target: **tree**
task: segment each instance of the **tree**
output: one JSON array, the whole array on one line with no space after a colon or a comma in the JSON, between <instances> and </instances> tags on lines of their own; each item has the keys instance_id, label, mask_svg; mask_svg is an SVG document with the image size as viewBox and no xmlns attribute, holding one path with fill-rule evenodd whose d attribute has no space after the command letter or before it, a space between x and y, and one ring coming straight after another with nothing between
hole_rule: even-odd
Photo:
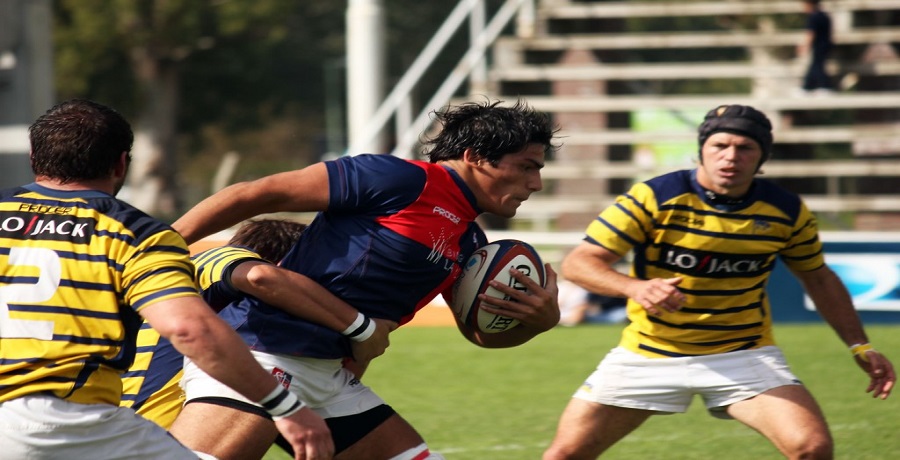
<instances>
[{"instance_id":1,"label":"tree","mask_svg":"<svg viewBox=\"0 0 900 460\"><path fill-rule=\"evenodd\" d=\"M59 0L54 3L54 26L56 86L60 98L87 97L111 104L135 122L136 140L126 199L142 209L163 219L171 219L209 192L208 185L221 155L233 149L254 160L240 162L239 179L248 179L283 169L301 167L319 159L316 143L322 136L324 121L324 63L344 59L346 1L320 0ZM398 79L454 6L456 2L423 2L416 0L385 0L388 37L389 81ZM423 98L430 97L427 87L435 88L462 55L458 42L436 66L435 74L424 81ZM495 8L496 0L487 1Z\"/></svg>"},{"instance_id":2,"label":"tree","mask_svg":"<svg viewBox=\"0 0 900 460\"><path fill-rule=\"evenodd\" d=\"M285 96L267 85L266 66L259 66L260 61L274 62L276 52L283 47L297 17L297 2L284 0L226 1L204 0L61 0L55 6L55 35L58 91L63 98L79 96L101 99L122 110L134 120L136 138L126 199L151 214L173 216L181 211L175 165L176 137L185 120L198 119L197 113L213 114L198 118L208 121L236 112L242 101L252 97L254 106ZM314 20L316 15L333 14L338 7L329 2L305 12L304 19ZM184 89L202 88L195 94L185 95ZM220 91L210 94L209 86L217 86ZM186 84L184 75L189 75L193 80Z\"/></svg>"}]
</instances>

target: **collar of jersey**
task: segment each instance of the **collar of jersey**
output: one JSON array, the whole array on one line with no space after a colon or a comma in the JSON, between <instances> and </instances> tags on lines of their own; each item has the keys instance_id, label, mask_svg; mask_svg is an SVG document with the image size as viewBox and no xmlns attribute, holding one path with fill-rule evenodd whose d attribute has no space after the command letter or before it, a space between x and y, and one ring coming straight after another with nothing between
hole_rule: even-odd
<instances>
[{"instance_id":1,"label":"collar of jersey","mask_svg":"<svg viewBox=\"0 0 900 460\"><path fill-rule=\"evenodd\" d=\"M62 190L50 188L34 183L22 186L27 190L47 196L55 198L67 199L76 198L108 198L111 196L104 192L93 190Z\"/></svg>"}]
</instances>

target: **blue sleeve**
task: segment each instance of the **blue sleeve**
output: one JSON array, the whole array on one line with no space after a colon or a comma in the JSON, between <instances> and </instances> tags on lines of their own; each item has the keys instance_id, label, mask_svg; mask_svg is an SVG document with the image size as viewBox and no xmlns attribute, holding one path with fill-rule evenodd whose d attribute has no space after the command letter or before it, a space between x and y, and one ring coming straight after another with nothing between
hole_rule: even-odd
<instances>
[{"instance_id":1,"label":"blue sleeve","mask_svg":"<svg viewBox=\"0 0 900 460\"><path fill-rule=\"evenodd\" d=\"M364 154L366 155L349 156L325 163L328 172L330 197L329 212L351 211L361 209L374 214L391 214L404 208L421 194L426 182L426 172L414 163L389 155Z\"/></svg>"}]
</instances>

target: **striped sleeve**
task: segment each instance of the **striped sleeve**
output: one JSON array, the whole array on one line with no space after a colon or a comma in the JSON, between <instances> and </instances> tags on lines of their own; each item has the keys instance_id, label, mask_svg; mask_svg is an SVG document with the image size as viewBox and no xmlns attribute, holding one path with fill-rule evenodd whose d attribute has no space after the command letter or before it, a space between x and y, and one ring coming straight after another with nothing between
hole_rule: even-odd
<instances>
[{"instance_id":1,"label":"striped sleeve","mask_svg":"<svg viewBox=\"0 0 900 460\"><path fill-rule=\"evenodd\" d=\"M619 196L614 204L603 211L588 227L586 231L586 240L595 243L621 256L629 252L632 248L646 243L653 226L653 214L658 206L652 189L644 183L638 183L627 193Z\"/></svg>"},{"instance_id":2,"label":"striped sleeve","mask_svg":"<svg viewBox=\"0 0 900 460\"><path fill-rule=\"evenodd\" d=\"M818 269L825 264L822 244L818 237L818 228L816 219L805 204L801 202L800 211L792 231L791 237L785 247L780 253L781 258L793 271L810 271Z\"/></svg>"},{"instance_id":3,"label":"striped sleeve","mask_svg":"<svg viewBox=\"0 0 900 460\"><path fill-rule=\"evenodd\" d=\"M200 296L193 278L193 265L190 260L189 253L183 240L175 231L167 228L152 234L135 243L135 254L126 262L123 274L123 281L125 301L137 311L159 301L188 296Z\"/></svg>"}]
</instances>

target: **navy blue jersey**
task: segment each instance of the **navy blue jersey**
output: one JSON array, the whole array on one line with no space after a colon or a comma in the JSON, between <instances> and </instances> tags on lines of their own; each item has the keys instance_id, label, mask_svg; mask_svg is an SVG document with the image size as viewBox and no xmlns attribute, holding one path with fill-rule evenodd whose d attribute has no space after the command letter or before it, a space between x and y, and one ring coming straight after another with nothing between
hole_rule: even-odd
<instances>
[{"instance_id":1,"label":"navy blue jersey","mask_svg":"<svg viewBox=\"0 0 900 460\"><path fill-rule=\"evenodd\" d=\"M437 164L405 160L387 155L360 155L326 162L329 179L330 202L327 210L316 217L282 262L282 266L307 276L368 316L406 323L437 295L449 290L460 273L462 261L477 248L487 243L484 233L474 221L480 212L473 193L453 170ZM351 356L349 342L339 333L322 326L299 319L251 297L227 306L221 313L253 349L318 358L339 358Z\"/></svg>"}]
</instances>

